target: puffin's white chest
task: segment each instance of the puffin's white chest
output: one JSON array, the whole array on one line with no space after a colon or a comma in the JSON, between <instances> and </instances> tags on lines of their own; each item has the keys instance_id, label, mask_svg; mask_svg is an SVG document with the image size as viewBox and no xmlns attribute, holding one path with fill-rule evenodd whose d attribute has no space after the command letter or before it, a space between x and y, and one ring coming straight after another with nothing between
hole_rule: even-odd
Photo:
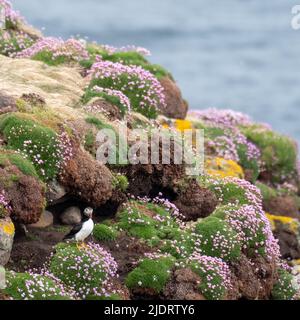
<instances>
[{"instance_id":1,"label":"puffin's white chest","mask_svg":"<svg viewBox=\"0 0 300 320\"><path fill-rule=\"evenodd\" d=\"M94 228L94 223L92 219L87 220L89 221L84 222L81 229L75 236L75 240L78 241L83 241L89 236L90 236Z\"/></svg>"}]
</instances>

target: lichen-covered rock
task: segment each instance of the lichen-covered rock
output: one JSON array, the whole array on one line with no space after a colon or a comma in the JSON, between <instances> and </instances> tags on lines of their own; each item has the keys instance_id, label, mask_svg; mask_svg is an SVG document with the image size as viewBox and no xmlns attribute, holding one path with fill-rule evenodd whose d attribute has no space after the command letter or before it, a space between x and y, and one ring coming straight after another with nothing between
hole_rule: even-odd
<instances>
[{"instance_id":1,"label":"lichen-covered rock","mask_svg":"<svg viewBox=\"0 0 300 320\"><path fill-rule=\"evenodd\" d=\"M14 237L15 231L14 225L9 217L5 219L1 219L0 222L0 266L2 266L6 265L9 260L13 244Z\"/></svg>"},{"instance_id":2,"label":"lichen-covered rock","mask_svg":"<svg viewBox=\"0 0 300 320\"><path fill-rule=\"evenodd\" d=\"M74 206L68 208L61 214L60 219L64 225L75 225L80 223L82 219L81 212L79 208Z\"/></svg>"},{"instance_id":3,"label":"lichen-covered rock","mask_svg":"<svg viewBox=\"0 0 300 320\"><path fill-rule=\"evenodd\" d=\"M107 202L111 198L113 189L112 182L112 175L106 167L99 162L95 160L87 153L81 149L77 149L74 156L71 160L67 162L61 174L60 179L61 184L66 187L70 194L72 194L78 197L82 200L90 204L91 206L98 207Z\"/></svg>"},{"instance_id":4,"label":"lichen-covered rock","mask_svg":"<svg viewBox=\"0 0 300 320\"><path fill-rule=\"evenodd\" d=\"M188 106L187 101L183 100L181 92L179 88L174 81L173 81L168 77L163 77L160 81L160 82L164 89L165 100L166 102L166 106L160 108L160 112L164 115L171 118L179 119L183 119L187 116Z\"/></svg>"}]
</instances>

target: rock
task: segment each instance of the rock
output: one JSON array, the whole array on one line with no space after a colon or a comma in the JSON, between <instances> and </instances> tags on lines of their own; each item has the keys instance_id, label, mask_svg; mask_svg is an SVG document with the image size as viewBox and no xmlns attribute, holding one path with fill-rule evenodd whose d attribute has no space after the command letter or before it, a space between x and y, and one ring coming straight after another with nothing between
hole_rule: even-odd
<instances>
[{"instance_id":1,"label":"rock","mask_svg":"<svg viewBox=\"0 0 300 320\"><path fill-rule=\"evenodd\" d=\"M0 189L5 190L7 200L12 208L11 218L15 221L25 224L30 224L35 223L39 220L42 213L44 209L45 201L45 193L43 184L36 178L32 176L28 176L23 174L16 166L8 164L5 168L0 167ZM11 177L15 177L15 181L11 181Z\"/></svg>"},{"instance_id":2,"label":"rock","mask_svg":"<svg viewBox=\"0 0 300 320\"><path fill-rule=\"evenodd\" d=\"M188 110L188 106L187 101L183 100L181 92L179 88L174 81L172 81L169 77L165 77L160 80L160 82L164 89L165 98L166 102L166 107L161 107L160 112L161 110L162 114L168 117L178 119L185 119Z\"/></svg>"},{"instance_id":3,"label":"rock","mask_svg":"<svg viewBox=\"0 0 300 320\"><path fill-rule=\"evenodd\" d=\"M86 152L79 148L74 151L74 156L71 160L67 162L60 177L60 183L67 188L68 191L93 207L98 207L104 204L112 197L113 187L112 181L113 177L108 168L99 162L95 160Z\"/></svg>"},{"instance_id":4,"label":"rock","mask_svg":"<svg viewBox=\"0 0 300 320\"><path fill-rule=\"evenodd\" d=\"M161 141L158 150L158 158L160 163L156 164L151 164L151 159L153 150L151 149L151 145L148 146L148 164L132 164L118 168L119 172L127 177L129 182L129 186L127 192L135 196L152 196L164 191L173 194L173 189L176 181L182 179L185 175L185 164L175 164L175 141L170 142L171 147L162 143L166 143ZM163 150L168 150L171 149L170 164L162 164L161 162Z\"/></svg>"},{"instance_id":5,"label":"rock","mask_svg":"<svg viewBox=\"0 0 300 320\"><path fill-rule=\"evenodd\" d=\"M4 266L8 263L10 256L13 244L14 236L15 232L15 228L10 218L8 218L0 220L0 266Z\"/></svg>"},{"instance_id":6,"label":"rock","mask_svg":"<svg viewBox=\"0 0 300 320\"><path fill-rule=\"evenodd\" d=\"M300 245L299 236L295 234L295 233L291 231L286 229L283 224L277 224L276 226L276 230L273 232L276 238L278 239L280 248L281 255L283 259L300 259Z\"/></svg>"},{"instance_id":7,"label":"rock","mask_svg":"<svg viewBox=\"0 0 300 320\"><path fill-rule=\"evenodd\" d=\"M298 205L297 200L295 197L287 195L288 196L283 196L272 198L268 201L264 200L263 206L265 211L275 215L279 215L284 216L300 219L300 217Z\"/></svg>"},{"instance_id":8,"label":"rock","mask_svg":"<svg viewBox=\"0 0 300 320\"><path fill-rule=\"evenodd\" d=\"M200 277L196 274L189 268L185 268L174 271L172 278L168 283L165 288L163 294L167 300L206 300L204 296L200 292L198 288L201 281Z\"/></svg>"},{"instance_id":9,"label":"rock","mask_svg":"<svg viewBox=\"0 0 300 320\"><path fill-rule=\"evenodd\" d=\"M68 225L75 225L80 223L82 219L81 210L77 207L70 207L64 211L61 215L60 218L63 224Z\"/></svg>"},{"instance_id":10,"label":"rock","mask_svg":"<svg viewBox=\"0 0 300 320\"><path fill-rule=\"evenodd\" d=\"M178 186L177 191L178 196L174 202L180 212L184 217L184 221L195 221L199 218L204 218L210 215L214 211L218 204L218 201L214 193L209 190L205 188L201 187L197 181L193 179L188 182L188 185L183 184Z\"/></svg>"},{"instance_id":11,"label":"rock","mask_svg":"<svg viewBox=\"0 0 300 320\"><path fill-rule=\"evenodd\" d=\"M55 180L48 183L47 187L46 198L48 204L51 205L55 205L60 203L65 200L64 199L64 198L67 194L66 189L59 183Z\"/></svg>"},{"instance_id":12,"label":"rock","mask_svg":"<svg viewBox=\"0 0 300 320\"><path fill-rule=\"evenodd\" d=\"M231 269L235 277L232 282L238 284L238 290L241 298L251 300L257 300L269 299L273 287L277 280L276 264L275 261L269 261L261 256L257 256L250 259L244 255L242 255L239 260L239 261L231 263Z\"/></svg>"},{"instance_id":13,"label":"rock","mask_svg":"<svg viewBox=\"0 0 300 320\"><path fill-rule=\"evenodd\" d=\"M119 108L111 103L102 98L96 98L91 100L86 108L86 110L88 110L92 112L98 112L104 114L110 121L121 120L122 118L122 114Z\"/></svg>"},{"instance_id":14,"label":"rock","mask_svg":"<svg viewBox=\"0 0 300 320\"><path fill-rule=\"evenodd\" d=\"M45 210L42 214L38 222L34 224L31 224L30 227L35 228L46 228L53 225L54 218L52 213L48 211Z\"/></svg>"},{"instance_id":15,"label":"rock","mask_svg":"<svg viewBox=\"0 0 300 320\"><path fill-rule=\"evenodd\" d=\"M0 115L3 114L11 112L15 112L18 110L16 104L16 102L14 98L7 95L0 91Z\"/></svg>"},{"instance_id":16,"label":"rock","mask_svg":"<svg viewBox=\"0 0 300 320\"><path fill-rule=\"evenodd\" d=\"M5 271L4 267L0 265L0 290L5 289L6 287ZM1 299L1 291L0 293L0 301Z\"/></svg>"}]
</instances>

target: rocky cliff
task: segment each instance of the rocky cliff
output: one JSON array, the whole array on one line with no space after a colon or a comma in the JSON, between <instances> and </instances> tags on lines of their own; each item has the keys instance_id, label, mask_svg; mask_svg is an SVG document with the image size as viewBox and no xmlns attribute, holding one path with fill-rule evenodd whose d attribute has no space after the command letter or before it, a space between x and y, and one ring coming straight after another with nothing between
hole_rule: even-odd
<instances>
[{"instance_id":1,"label":"rocky cliff","mask_svg":"<svg viewBox=\"0 0 300 320\"><path fill-rule=\"evenodd\" d=\"M77 299L155 299L170 300L295 299L299 299L298 266L300 257L299 184L298 150L294 141L273 131L268 125L256 123L243 114L229 110L212 109L188 112L188 106L171 74L161 66L150 64L147 49L133 47L115 48L73 39L66 40L44 37L37 31L27 26L25 21L6 0L0 0L5 19L4 29L0 29L0 264L6 267L6 288L0 292L0 299ZM101 129L107 129L116 134L118 145L126 145L126 151L138 141L143 141L139 149L149 150L148 159L154 154L149 143L140 136L149 137L153 132L167 136L172 132L179 137L186 129L193 134L198 130L204 133L204 171L199 175L188 176L186 169L190 164L186 162L178 163L175 158L176 139L171 141L170 163L165 163L162 158L163 142L158 142L158 162L120 162L120 153L115 154L115 161L108 164L99 161L97 155L104 142L96 138ZM82 210L87 207L93 207L95 227L93 234L84 246L64 242L63 238L72 226L82 221ZM119 133L120 128L128 135L129 139Z\"/></svg>"}]
</instances>

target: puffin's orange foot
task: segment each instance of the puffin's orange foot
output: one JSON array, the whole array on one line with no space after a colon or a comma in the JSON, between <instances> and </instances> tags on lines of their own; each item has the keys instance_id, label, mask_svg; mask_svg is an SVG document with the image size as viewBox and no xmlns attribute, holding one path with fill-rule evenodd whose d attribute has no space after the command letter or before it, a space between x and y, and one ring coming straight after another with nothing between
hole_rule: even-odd
<instances>
[{"instance_id":1,"label":"puffin's orange foot","mask_svg":"<svg viewBox=\"0 0 300 320\"><path fill-rule=\"evenodd\" d=\"M77 243L76 245L78 250L86 249L87 247L87 245L83 242L79 243L81 244Z\"/></svg>"}]
</instances>

